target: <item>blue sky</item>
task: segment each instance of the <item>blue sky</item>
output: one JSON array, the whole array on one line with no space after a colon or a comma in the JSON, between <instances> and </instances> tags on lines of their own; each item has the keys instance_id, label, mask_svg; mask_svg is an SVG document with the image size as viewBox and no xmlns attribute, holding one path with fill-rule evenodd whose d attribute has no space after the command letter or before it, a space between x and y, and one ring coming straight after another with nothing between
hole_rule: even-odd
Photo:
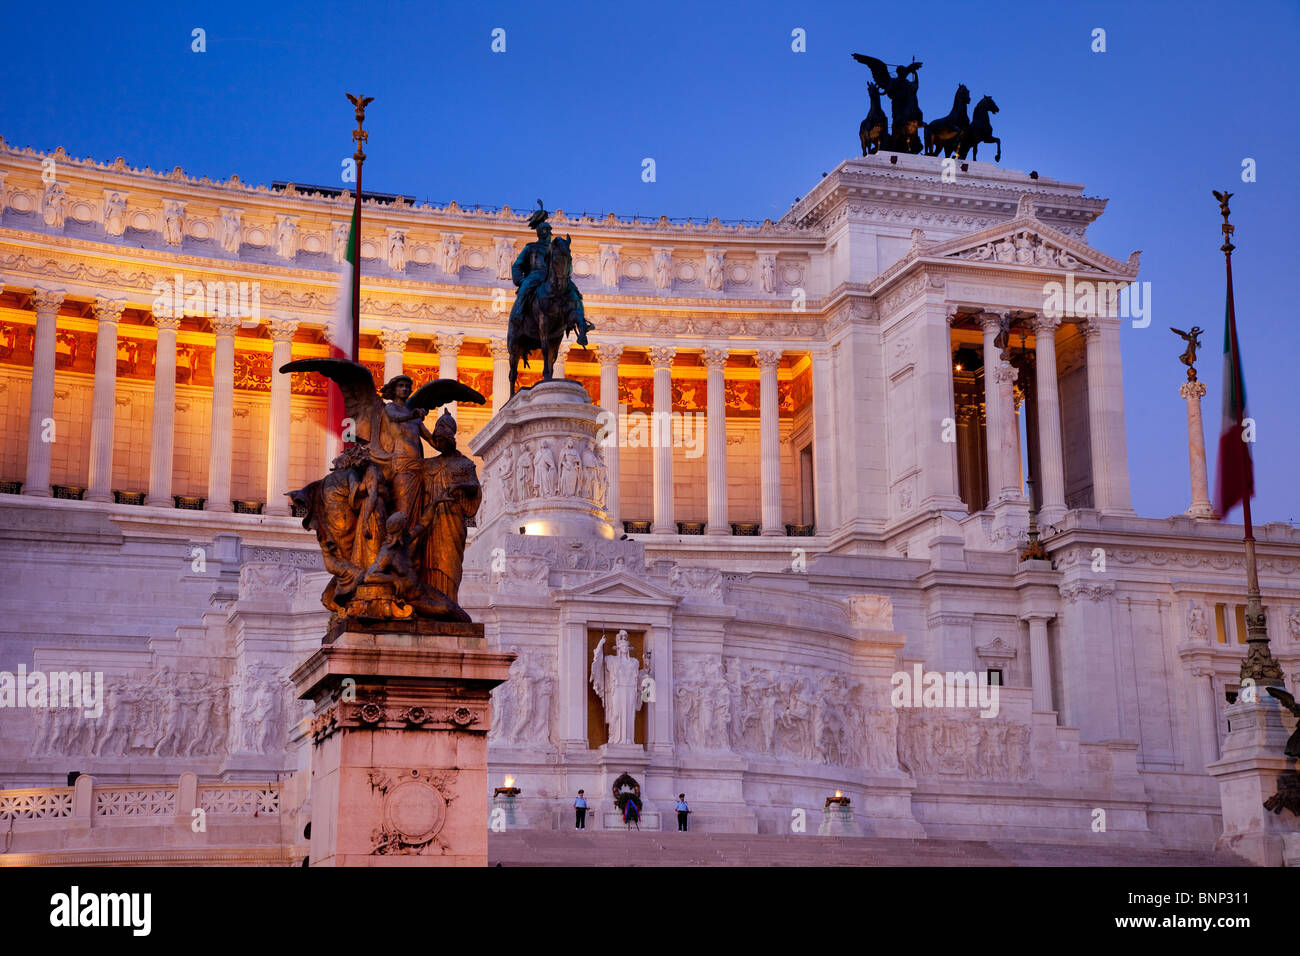
<instances>
[{"instance_id":1,"label":"blue sky","mask_svg":"<svg viewBox=\"0 0 1300 956\"><path fill-rule=\"evenodd\" d=\"M1293 234L1300 211L1300 132L1291 70L1300 30L1300 6L1293 3L1015 3L795 4L750 0L744 3L284 3L23 5L7 9L0 134L12 145L51 149L215 177L337 184L353 121L343 90L373 95L365 186L436 201L528 205L541 195L552 209L648 215L774 219L839 161L858 152L856 129L866 110L866 72L848 53L923 60L921 104L928 117L946 114L957 82L997 98L1004 165L1082 184L1111 205L1089 235L1094 246L1121 259L1142 248L1142 279L1152 283L1152 325L1122 333L1133 505L1144 516L1179 514L1189 503L1180 343L1168 326L1207 328L1200 366L1211 468L1218 427L1224 279L1213 187L1234 192L1236 298L1250 409L1258 424L1256 522L1300 519L1300 429L1296 423ZM1257 163L1257 182L1241 182L1241 163L1247 156ZM807 53L791 52L791 30L806 30ZM641 160L656 160L657 182L641 181ZM491 52L491 31L506 30L506 53ZM195 27L206 30L206 53L190 52ZM1106 53L1091 52L1092 30L1106 30Z\"/></svg>"}]
</instances>

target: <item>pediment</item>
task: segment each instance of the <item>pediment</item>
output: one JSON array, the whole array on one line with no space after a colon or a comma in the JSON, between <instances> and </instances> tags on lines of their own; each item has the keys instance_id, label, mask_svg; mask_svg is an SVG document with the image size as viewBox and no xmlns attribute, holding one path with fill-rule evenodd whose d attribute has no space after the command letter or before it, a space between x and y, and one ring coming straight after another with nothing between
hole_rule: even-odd
<instances>
[{"instance_id":1,"label":"pediment","mask_svg":"<svg viewBox=\"0 0 1300 956\"><path fill-rule=\"evenodd\" d=\"M564 597L570 600L587 599L658 605L676 605L682 597L626 571L616 571L566 590Z\"/></svg>"},{"instance_id":2,"label":"pediment","mask_svg":"<svg viewBox=\"0 0 1300 956\"><path fill-rule=\"evenodd\" d=\"M1021 212L1015 219L989 227L978 232L933 244L913 243L919 259L958 260L994 265L1113 276L1120 279L1133 279L1138 273L1140 252L1133 252L1126 261L1117 260L1041 222L1022 204Z\"/></svg>"}]
</instances>

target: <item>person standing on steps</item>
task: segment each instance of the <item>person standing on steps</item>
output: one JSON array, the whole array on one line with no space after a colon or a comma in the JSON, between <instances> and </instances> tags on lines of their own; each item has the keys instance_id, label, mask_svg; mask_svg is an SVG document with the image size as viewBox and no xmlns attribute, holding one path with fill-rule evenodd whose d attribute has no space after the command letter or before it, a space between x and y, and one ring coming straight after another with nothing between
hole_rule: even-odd
<instances>
[{"instance_id":1,"label":"person standing on steps","mask_svg":"<svg viewBox=\"0 0 1300 956\"><path fill-rule=\"evenodd\" d=\"M585 830L585 818L587 810L587 803L584 796L585 791L580 789L574 804L575 810L575 829Z\"/></svg>"},{"instance_id":2,"label":"person standing on steps","mask_svg":"<svg viewBox=\"0 0 1300 956\"><path fill-rule=\"evenodd\" d=\"M690 812L688 805L685 800L685 796L682 792L676 805L679 832L687 832L688 828L688 815Z\"/></svg>"}]
</instances>

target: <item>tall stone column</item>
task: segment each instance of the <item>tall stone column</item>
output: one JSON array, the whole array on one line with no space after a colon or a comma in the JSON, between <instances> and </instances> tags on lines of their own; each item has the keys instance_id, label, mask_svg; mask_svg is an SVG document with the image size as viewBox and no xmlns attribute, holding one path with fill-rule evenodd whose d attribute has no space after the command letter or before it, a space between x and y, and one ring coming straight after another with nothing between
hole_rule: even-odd
<instances>
[{"instance_id":1,"label":"tall stone column","mask_svg":"<svg viewBox=\"0 0 1300 956\"><path fill-rule=\"evenodd\" d=\"M985 396L985 416L989 502L990 508L996 500L1003 486L1002 474L1004 458L1001 449L1005 428L1004 420L1009 409L1000 402L997 373L1002 363L995 342L999 328L999 316L993 313L984 312L979 318L983 334L983 372Z\"/></svg>"},{"instance_id":2,"label":"tall stone column","mask_svg":"<svg viewBox=\"0 0 1300 956\"><path fill-rule=\"evenodd\" d=\"M777 370L782 352L772 349L760 349L755 356L760 370L760 463L761 531L762 535L777 535L786 533L782 521L779 426L779 409L777 391Z\"/></svg>"},{"instance_id":3,"label":"tall stone column","mask_svg":"<svg viewBox=\"0 0 1300 956\"><path fill-rule=\"evenodd\" d=\"M731 530L728 518L728 499L726 443L725 369L729 351L724 348L708 348L703 351L703 360L707 370L707 398L706 421L707 443L707 535L731 535Z\"/></svg>"},{"instance_id":4,"label":"tall stone column","mask_svg":"<svg viewBox=\"0 0 1300 956\"><path fill-rule=\"evenodd\" d=\"M815 527L819 533L829 533L837 524L834 495L835 449L833 368L829 352L814 352L812 358L812 382L814 427L813 450Z\"/></svg>"},{"instance_id":5,"label":"tall stone column","mask_svg":"<svg viewBox=\"0 0 1300 956\"><path fill-rule=\"evenodd\" d=\"M492 361L492 410L494 415L509 399L509 355L505 340L500 338L491 338L488 346Z\"/></svg>"},{"instance_id":6,"label":"tall stone column","mask_svg":"<svg viewBox=\"0 0 1300 956\"><path fill-rule=\"evenodd\" d=\"M653 498L654 502L652 532L667 534L677 533L673 510L671 402L671 365L676 351L674 347L656 346L647 350L653 370L653 420L652 435L653 467Z\"/></svg>"},{"instance_id":7,"label":"tall stone column","mask_svg":"<svg viewBox=\"0 0 1300 956\"><path fill-rule=\"evenodd\" d=\"M157 331L150 462L150 474L147 504L160 507L173 507L172 490L176 380L177 331L181 321L179 316L155 316L154 320Z\"/></svg>"},{"instance_id":8,"label":"tall stone column","mask_svg":"<svg viewBox=\"0 0 1300 956\"><path fill-rule=\"evenodd\" d=\"M57 314L65 295L64 291L36 288L32 295L36 316L33 366L30 397L26 477L22 493L29 495L47 497L51 495L50 483L52 442L59 437L53 422L54 390Z\"/></svg>"},{"instance_id":9,"label":"tall stone column","mask_svg":"<svg viewBox=\"0 0 1300 956\"><path fill-rule=\"evenodd\" d=\"M292 343L299 324L297 320L274 319L269 322L269 331L273 341L273 350L267 458L267 491L265 513L269 515L288 515L291 509L287 498L289 479L291 414L291 375L279 372L280 367L292 360Z\"/></svg>"},{"instance_id":10,"label":"tall stone column","mask_svg":"<svg viewBox=\"0 0 1300 956\"><path fill-rule=\"evenodd\" d=\"M947 431L945 421L951 419L955 425L955 414L950 309L939 293L929 295L916 327L917 375L917 396L923 407L918 416L918 460L922 469L919 478L923 491L919 497L921 506L929 509L968 512L959 495L956 442L943 440ZM861 375L852 362L853 352L846 354L848 374Z\"/></svg>"},{"instance_id":11,"label":"tall stone column","mask_svg":"<svg viewBox=\"0 0 1300 956\"><path fill-rule=\"evenodd\" d=\"M215 317L212 321L216 341L215 350L209 454L208 492L205 511L231 512L231 477L233 409L234 345L235 332L240 326L239 318Z\"/></svg>"},{"instance_id":12,"label":"tall stone column","mask_svg":"<svg viewBox=\"0 0 1300 956\"><path fill-rule=\"evenodd\" d=\"M97 334L92 411L91 440L87 500L107 502L112 500L112 476L114 435L117 329L126 300L97 297L93 307L98 326Z\"/></svg>"},{"instance_id":13,"label":"tall stone column","mask_svg":"<svg viewBox=\"0 0 1300 956\"><path fill-rule=\"evenodd\" d=\"M378 336L384 354L384 382L377 383L381 386L393 378L403 374L404 362L404 351L408 342L410 334L409 330L381 329Z\"/></svg>"},{"instance_id":14,"label":"tall stone column","mask_svg":"<svg viewBox=\"0 0 1300 956\"><path fill-rule=\"evenodd\" d=\"M1100 323L1091 318L1082 330L1086 340L1086 365L1091 465L1093 484L1093 507L1098 511L1110 511L1112 507L1110 484L1110 448L1106 406L1105 364Z\"/></svg>"},{"instance_id":15,"label":"tall stone column","mask_svg":"<svg viewBox=\"0 0 1300 956\"><path fill-rule=\"evenodd\" d=\"M557 663L559 678L559 745L561 750L567 753L586 750L588 746L587 725L587 676L590 663L586 642L586 622L579 620L564 622L560 628L557 655Z\"/></svg>"},{"instance_id":16,"label":"tall stone column","mask_svg":"<svg viewBox=\"0 0 1300 956\"><path fill-rule=\"evenodd\" d=\"M1064 486L1064 471L1055 343L1055 335L1060 320L1038 315L1034 321L1035 343L1037 423L1038 429L1039 488L1041 492L1041 506L1037 520L1042 524L1054 524L1065 515Z\"/></svg>"},{"instance_id":17,"label":"tall stone column","mask_svg":"<svg viewBox=\"0 0 1300 956\"><path fill-rule=\"evenodd\" d=\"M1213 664L1208 660L1194 660L1189 663L1193 686L1192 705L1196 711L1196 721L1200 739L1202 767L1219 760L1219 744L1217 722L1217 712L1213 691Z\"/></svg>"},{"instance_id":18,"label":"tall stone column","mask_svg":"<svg viewBox=\"0 0 1300 956\"><path fill-rule=\"evenodd\" d=\"M596 346L597 357L600 364L600 403L605 412L611 417L607 424L608 444L602 449L607 473L606 509L616 534L621 532L620 471L621 445L618 370L618 363L623 351L623 345L602 343Z\"/></svg>"},{"instance_id":19,"label":"tall stone column","mask_svg":"<svg viewBox=\"0 0 1300 956\"><path fill-rule=\"evenodd\" d=\"M1052 616L1032 613L1024 618L1029 623L1032 678L1032 710L1039 714L1054 711L1051 682L1051 660L1047 626Z\"/></svg>"},{"instance_id":20,"label":"tall stone column","mask_svg":"<svg viewBox=\"0 0 1300 956\"><path fill-rule=\"evenodd\" d=\"M1002 459L1000 469L1003 483L999 495L1000 500L1012 500L1022 497L1022 488L1020 482L1020 454L1019 435L1015 405L1014 384L1018 377L1018 370L1008 362L998 361L994 374L997 390L997 399L1001 412L1003 434L999 444Z\"/></svg>"},{"instance_id":21,"label":"tall stone column","mask_svg":"<svg viewBox=\"0 0 1300 956\"><path fill-rule=\"evenodd\" d=\"M435 337L439 356L439 378L456 380L457 376L458 355L464 339L463 334L456 333L452 334L440 334ZM444 406L436 414L441 415L443 411L451 414L454 419L457 415L457 403L453 402ZM431 419L430 429L436 419Z\"/></svg>"},{"instance_id":22,"label":"tall stone column","mask_svg":"<svg viewBox=\"0 0 1300 956\"><path fill-rule=\"evenodd\" d=\"M1180 394L1187 402L1189 471L1192 499L1187 514L1196 518L1214 518L1214 512L1209 498L1206 456L1201 406L1201 400L1206 393L1206 386L1198 380L1188 380L1180 386Z\"/></svg>"}]
</instances>

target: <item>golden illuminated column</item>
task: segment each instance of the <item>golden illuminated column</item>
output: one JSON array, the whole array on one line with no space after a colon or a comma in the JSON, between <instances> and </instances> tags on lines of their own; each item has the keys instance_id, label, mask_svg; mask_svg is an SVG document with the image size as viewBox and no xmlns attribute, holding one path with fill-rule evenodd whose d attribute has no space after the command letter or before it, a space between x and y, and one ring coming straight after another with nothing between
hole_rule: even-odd
<instances>
[{"instance_id":1,"label":"golden illuminated column","mask_svg":"<svg viewBox=\"0 0 1300 956\"><path fill-rule=\"evenodd\" d=\"M95 361L87 500L106 502L113 500L111 491L113 458L117 330L126 300L97 297L92 308L98 323Z\"/></svg>"},{"instance_id":2,"label":"golden illuminated column","mask_svg":"<svg viewBox=\"0 0 1300 956\"><path fill-rule=\"evenodd\" d=\"M1038 435L1039 482L1041 504L1037 520L1041 524L1053 524L1065 516L1063 454L1060 421L1055 334L1060 320L1039 315L1033 321L1035 337L1036 391Z\"/></svg>"},{"instance_id":3,"label":"golden illuminated column","mask_svg":"<svg viewBox=\"0 0 1300 956\"><path fill-rule=\"evenodd\" d=\"M160 507L173 507L172 484L176 381L177 331L181 321L180 317L155 315L154 320L157 332L150 460L150 474L147 504Z\"/></svg>"},{"instance_id":4,"label":"golden illuminated column","mask_svg":"<svg viewBox=\"0 0 1300 956\"><path fill-rule=\"evenodd\" d=\"M292 342L298 327L298 321L290 319L271 319L268 328L273 344L267 459L267 493L264 513L271 515L289 515L291 510L287 497L289 480L291 414L291 376L278 370L292 360Z\"/></svg>"},{"instance_id":5,"label":"golden illuminated column","mask_svg":"<svg viewBox=\"0 0 1300 956\"><path fill-rule=\"evenodd\" d=\"M439 334L435 337L439 356L439 378L455 380L457 376L458 357L464 338L463 334L456 333L452 334ZM451 414L454 419L457 414L457 405L454 401L441 408L436 414L441 415L443 411ZM430 429L437 419L430 419Z\"/></svg>"},{"instance_id":6,"label":"golden illuminated column","mask_svg":"<svg viewBox=\"0 0 1300 956\"><path fill-rule=\"evenodd\" d=\"M653 458L653 533L671 534L676 532L673 510L671 399L671 365L676 351L674 347L656 346L647 350L653 370L653 419L651 433Z\"/></svg>"},{"instance_id":7,"label":"golden illuminated column","mask_svg":"<svg viewBox=\"0 0 1300 956\"><path fill-rule=\"evenodd\" d=\"M704 350L702 358L707 369L707 415L706 419L707 441L707 535L729 535L731 530L728 520L727 464L726 459L725 378L728 350L721 348L709 348Z\"/></svg>"},{"instance_id":8,"label":"golden illuminated column","mask_svg":"<svg viewBox=\"0 0 1300 956\"><path fill-rule=\"evenodd\" d=\"M605 424L607 439L603 452L607 476L606 509L611 524L617 531L622 528L620 494L620 458L621 452L618 365L623 349L622 345L602 343L596 346L597 357L600 364L600 403L607 416Z\"/></svg>"},{"instance_id":9,"label":"golden illuminated column","mask_svg":"<svg viewBox=\"0 0 1300 956\"><path fill-rule=\"evenodd\" d=\"M983 333L983 372L985 396L985 415L987 476L990 508L1002 491L1003 456L1001 449L1005 433L1004 420L1008 412L999 399L997 373L1002 363L995 341L999 330L999 316L994 313L984 312L978 316Z\"/></svg>"},{"instance_id":10,"label":"golden illuminated column","mask_svg":"<svg viewBox=\"0 0 1300 956\"><path fill-rule=\"evenodd\" d=\"M403 363L404 351L411 333L407 330L381 329L378 334L379 341L384 352L384 382L378 383L380 387L393 378L403 374Z\"/></svg>"},{"instance_id":11,"label":"golden illuminated column","mask_svg":"<svg viewBox=\"0 0 1300 956\"><path fill-rule=\"evenodd\" d=\"M36 288L32 295L36 317L29 413L29 430L27 448L26 477L23 489L23 494L47 497L51 495L50 480L52 442L58 438L53 418L57 315L65 295L64 291Z\"/></svg>"},{"instance_id":12,"label":"golden illuminated column","mask_svg":"<svg viewBox=\"0 0 1300 956\"><path fill-rule=\"evenodd\" d=\"M785 533L781 518L781 489L777 371L782 352L774 349L762 349L757 352L756 361L760 370L760 470L762 535L776 535Z\"/></svg>"},{"instance_id":13,"label":"golden illuminated column","mask_svg":"<svg viewBox=\"0 0 1300 956\"><path fill-rule=\"evenodd\" d=\"M492 360L492 411L494 415L509 399L509 355L505 340L500 338L490 338L488 347Z\"/></svg>"},{"instance_id":14,"label":"golden illuminated column","mask_svg":"<svg viewBox=\"0 0 1300 956\"><path fill-rule=\"evenodd\" d=\"M231 478L233 410L234 346L235 334L240 325L240 319L231 317L215 317L211 320L215 336L215 348L209 454L208 492L204 510L219 512L231 512Z\"/></svg>"}]
</instances>

